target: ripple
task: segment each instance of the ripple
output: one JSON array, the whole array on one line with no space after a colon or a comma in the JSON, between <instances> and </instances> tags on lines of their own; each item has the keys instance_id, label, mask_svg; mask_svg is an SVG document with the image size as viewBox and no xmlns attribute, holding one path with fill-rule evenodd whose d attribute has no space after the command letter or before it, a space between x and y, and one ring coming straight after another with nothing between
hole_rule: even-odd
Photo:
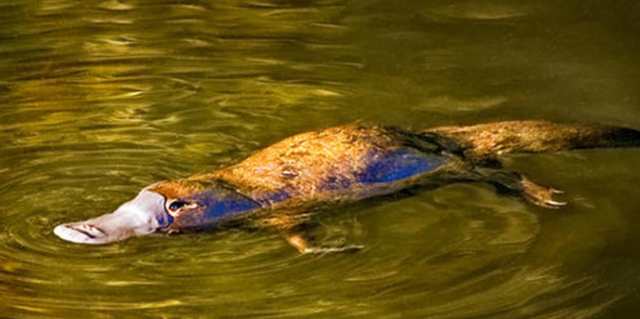
<instances>
[{"instance_id":1,"label":"ripple","mask_svg":"<svg viewBox=\"0 0 640 319\"><path fill-rule=\"evenodd\" d=\"M427 110L436 113L467 113L491 110L499 107L509 101L508 98L503 96L496 96L464 98L459 98L447 96L433 96L426 101L413 107L418 110Z\"/></svg>"},{"instance_id":2,"label":"ripple","mask_svg":"<svg viewBox=\"0 0 640 319\"><path fill-rule=\"evenodd\" d=\"M452 318L501 315L516 318L519 313L542 314L560 314L575 301L600 292L607 287L588 278L569 278L556 266L536 266L518 262L529 254L540 231L539 218L520 201L498 197L491 188L480 185L454 185L391 201L387 198L345 207L318 215L319 227L313 233L319 243L359 243L367 248L354 254L300 255L276 234L263 231L234 230L172 236L158 234L103 246L87 246L64 242L50 232L60 222L86 218L108 212L133 195L139 187L153 180L152 172L132 185L124 186L131 179L126 171L144 172L132 157L120 157L118 162L95 160L88 172L84 156L93 157L101 151L77 153L70 157L52 150L46 156L25 162L18 168L43 175L9 172L14 181L11 193L3 195L3 202L12 202L21 209L3 214L0 240L0 282L13 287L1 293L14 310L30 314L74 314L88 311L121 311L144 310L150 313L165 311L180 313L179 309L225 308L240 300L251 305L239 311L239 315L261 313L268 317L310 315L331 315L332 311L379 316L406 303L420 304L423 299L431 302L403 312L409 317ZM619 297L615 296L584 310L585 315L595 315ZM359 291L367 291L357 304L350 303L349 295ZM114 185L101 185L107 177ZM105 171L113 171L115 175L99 175Z\"/></svg>"},{"instance_id":3,"label":"ripple","mask_svg":"<svg viewBox=\"0 0 640 319\"><path fill-rule=\"evenodd\" d=\"M452 19L461 20L492 21L513 19L525 16L530 14L531 8L524 6L511 3L504 3L500 1L485 2L481 1L469 0L471 1L459 1L454 4L450 4L439 6L435 6L422 12L434 20Z\"/></svg>"},{"instance_id":4,"label":"ripple","mask_svg":"<svg viewBox=\"0 0 640 319\"><path fill-rule=\"evenodd\" d=\"M633 49L624 47L625 31L614 41L601 41L580 30L598 29L603 38L622 24L619 5L605 8L618 20L610 26L601 15L565 16L566 21L585 21L579 29L559 30L553 20L571 5L550 8L543 24L531 17L544 4L526 5L495 1L419 2L317 0L304 2L286 1L137 1L111 0L72 4L65 0L32 2L7 0L0 7L0 185L0 317L50 318L71 317L175 317L348 318L579 318L602 317L635 300L634 218L634 157L616 159L618 169L610 169L610 158L560 157L552 162L537 157L524 168L566 185L572 199L586 198L590 205L570 205L561 211L550 212L499 194L484 184L461 184L391 196L348 206L332 207L314 217L317 227L309 230L320 245L359 244L366 248L351 254L300 255L277 234L265 231L232 230L173 236L155 234L105 246L85 246L62 241L51 232L58 223L84 219L110 212L150 183L230 165L261 148L294 133L362 120L421 128L433 123L474 122L498 118L539 117L540 95L561 100L550 105L578 105L565 110L579 121L581 112L604 114L612 109L591 110L581 94L577 101L562 100L576 91L606 92L619 84L590 90L589 84L603 84L593 73L612 64L584 65L591 61L618 61L604 73L612 84L633 80L623 66ZM635 91L619 88L601 104L633 105ZM589 187L571 177L601 175L599 181L616 181L604 198L605 182ZM530 67L534 65L576 65L570 75ZM589 56L568 64L561 60L574 52ZM591 71L575 85L576 74L586 69ZM634 106L619 114L634 114ZM598 5L584 7L599 13ZM515 109L521 103L532 108Z\"/></svg>"},{"instance_id":5,"label":"ripple","mask_svg":"<svg viewBox=\"0 0 640 319\"><path fill-rule=\"evenodd\" d=\"M135 7L133 4L124 2L125 1L113 0L109 0L111 1L106 1L98 5L99 8L101 8L114 11L124 11L134 9Z\"/></svg>"}]
</instances>

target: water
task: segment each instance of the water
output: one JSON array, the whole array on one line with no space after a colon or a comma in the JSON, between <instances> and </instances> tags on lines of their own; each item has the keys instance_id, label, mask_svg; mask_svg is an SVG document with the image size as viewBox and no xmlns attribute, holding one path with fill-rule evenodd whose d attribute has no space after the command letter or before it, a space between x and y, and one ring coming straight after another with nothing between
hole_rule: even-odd
<instances>
[{"instance_id":1,"label":"water","mask_svg":"<svg viewBox=\"0 0 640 319\"><path fill-rule=\"evenodd\" d=\"M635 225L640 224L640 150L603 150L512 156L505 163L540 182L565 190L570 205L560 210L547 210L496 194L492 188L482 183L456 184L433 190L334 208L318 216L315 234L320 242L361 244L367 248L354 254L300 255L276 234L265 231L233 231L176 236L152 236L104 246L84 246L61 241L51 233L57 223L89 218L111 211L151 182L203 172L234 163L255 151L292 134L348 123L374 123L416 128L516 119L598 122L640 128L639 5L636 1L463 1L383 0L133 1L3 0L0 8L0 316L39 318L80 317L349 318L636 318L640 309L640 246Z\"/></svg>"}]
</instances>

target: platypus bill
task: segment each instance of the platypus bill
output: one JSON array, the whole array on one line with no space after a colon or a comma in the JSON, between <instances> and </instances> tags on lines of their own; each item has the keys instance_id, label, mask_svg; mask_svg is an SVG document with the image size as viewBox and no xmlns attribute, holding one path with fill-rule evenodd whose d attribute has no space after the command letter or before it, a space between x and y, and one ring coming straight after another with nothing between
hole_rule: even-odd
<instances>
[{"instance_id":1,"label":"platypus bill","mask_svg":"<svg viewBox=\"0 0 640 319\"><path fill-rule=\"evenodd\" d=\"M352 202L371 197L394 193L406 188L422 186L433 187L453 182L482 181L495 185L497 189L522 198L535 205L550 208L556 208L565 204L553 198L561 191L540 185L517 173L502 169L499 156L511 153L529 153L586 148L640 146L640 131L601 125L575 124L558 124L540 121L510 121L463 127L443 127L419 131L402 130L397 128L345 126L295 135L258 152L240 163L220 170L183 179L158 182L143 189L134 199L121 205L115 212L85 221L58 225L53 232L61 238L72 242L90 244L103 244L157 232L170 233L239 226L267 228L280 232L289 243L302 253L350 250L357 247L315 247L304 236L304 226L311 212L327 205Z\"/></svg>"}]
</instances>

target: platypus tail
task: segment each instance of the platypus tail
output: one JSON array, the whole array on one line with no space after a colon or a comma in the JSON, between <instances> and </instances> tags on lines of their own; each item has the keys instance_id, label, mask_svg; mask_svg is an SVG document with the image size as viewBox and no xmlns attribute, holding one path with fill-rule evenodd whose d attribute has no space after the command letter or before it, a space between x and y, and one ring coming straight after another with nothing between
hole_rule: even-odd
<instances>
[{"instance_id":1,"label":"platypus tail","mask_svg":"<svg viewBox=\"0 0 640 319\"><path fill-rule=\"evenodd\" d=\"M426 131L452 139L460 145L465 153L481 158L510 153L534 153L550 151L591 148L631 147L640 146L640 131L632 129L602 125L588 124L560 124L543 121L508 121L470 126L464 126L440 127Z\"/></svg>"}]
</instances>

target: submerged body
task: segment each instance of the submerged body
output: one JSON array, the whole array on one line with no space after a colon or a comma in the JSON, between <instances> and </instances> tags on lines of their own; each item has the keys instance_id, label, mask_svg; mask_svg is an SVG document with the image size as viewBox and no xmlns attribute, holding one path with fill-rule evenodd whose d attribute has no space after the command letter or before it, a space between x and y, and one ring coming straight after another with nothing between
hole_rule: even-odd
<instances>
[{"instance_id":1,"label":"submerged body","mask_svg":"<svg viewBox=\"0 0 640 319\"><path fill-rule=\"evenodd\" d=\"M160 182L147 187L133 200L121 206L116 212L88 221L60 225L53 231L61 238L75 242L100 244L158 231L175 232L242 224L260 227L270 227L282 233L290 243L303 252L312 251L301 232L301 227L313 209L331 204L356 201L366 198L388 194L410 187L424 185L436 186L444 183L469 180L489 182L513 194L520 195L536 205L554 207L564 204L553 200L554 189L538 185L514 172L503 170L498 159L498 155L515 152L535 152L579 148L630 146L640 143L640 133L634 130L592 125L562 125L545 122L526 121L485 124L467 127L445 127L422 131L410 131L393 128L347 126L296 135L279 142L230 167L184 179Z\"/></svg>"}]
</instances>

